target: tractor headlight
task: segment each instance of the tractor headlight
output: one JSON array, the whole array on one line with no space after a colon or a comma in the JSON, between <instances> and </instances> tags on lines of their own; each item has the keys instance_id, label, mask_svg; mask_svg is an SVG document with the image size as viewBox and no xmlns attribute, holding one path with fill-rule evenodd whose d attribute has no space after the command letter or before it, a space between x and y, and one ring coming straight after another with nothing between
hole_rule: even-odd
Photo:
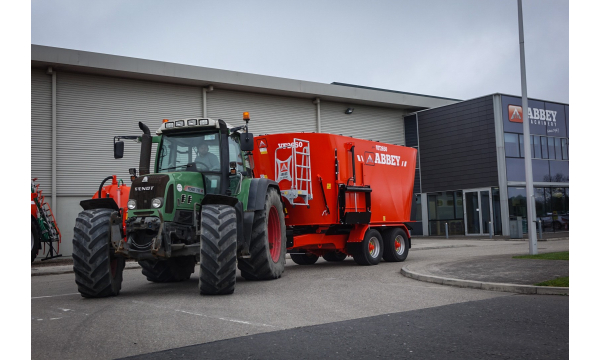
<instances>
[{"instance_id":1,"label":"tractor headlight","mask_svg":"<svg viewBox=\"0 0 600 360\"><path fill-rule=\"evenodd\" d=\"M208 119L200 119L202 120L198 120L198 125L208 125L209 122Z\"/></svg>"},{"instance_id":2,"label":"tractor headlight","mask_svg":"<svg viewBox=\"0 0 600 360\"><path fill-rule=\"evenodd\" d=\"M174 123L172 122L166 122L165 124L165 128L170 129L168 128L172 128L174 127Z\"/></svg>"},{"instance_id":3,"label":"tractor headlight","mask_svg":"<svg viewBox=\"0 0 600 360\"><path fill-rule=\"evenodd\" d=\"M175 121L175 127L180 127L184 126L185 123L184 120L177 120L179 121Z\"/></svg>"},{"instance_id":4,"label":"tractor headlight","mask_svg":"<svg viewBox=\"0 0 600 360\"><path fill-rule=\"evenodd\" d=\"M132 199L128 201L127 206L129 210L133 210L136 209L136 201Z\"/></svg>"},{"instance_id":5,"label":"tractor headlight","mask_svg":"<svg viewBox=\"0 0 600 360\"><path fill-rule=\"evenodd\" d=\"M160 208L162 205L162 198L154 198L151 203L153 208Z\"/></svg>"}]
</instances>

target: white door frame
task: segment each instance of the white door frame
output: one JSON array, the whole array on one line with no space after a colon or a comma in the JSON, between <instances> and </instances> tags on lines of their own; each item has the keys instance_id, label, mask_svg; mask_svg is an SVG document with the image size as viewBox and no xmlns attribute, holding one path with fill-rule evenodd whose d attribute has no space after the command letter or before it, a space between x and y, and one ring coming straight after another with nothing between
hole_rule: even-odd
<instances>
[{"instance_id":1,"label":"white door frame","mask_svg":"<svg viewBox=\"0 0 600 360\"><path fill-rule=\"evenodd\" d=\"M464 217L465 235L470 236L478 236L486 234L489 234L489 231L484 234L483 230L482 211L480 211L482 202L481 201L481 191L488 191L489 203L489 211L491 224L488 230L492 230L494 225L493 212L492 195L491 186L490 188L462 189L463 195L463 207ZM472 234L468 233L468 226L467 209L466 192L476 192L478 201L478 208L477 210L479 218L479 224L480 232L476 234Z\"/></svg>"}]
</instances>

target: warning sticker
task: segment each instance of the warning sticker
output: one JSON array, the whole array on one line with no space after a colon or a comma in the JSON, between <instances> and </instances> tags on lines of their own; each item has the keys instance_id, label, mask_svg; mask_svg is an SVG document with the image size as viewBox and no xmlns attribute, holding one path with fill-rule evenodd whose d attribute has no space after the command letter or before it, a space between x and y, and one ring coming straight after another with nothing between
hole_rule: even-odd
<instances>
[{"instance_id":1,"label":"warning sticker","mask_svg":"<svg viewBox=\"0 0 600 360\"><path fill-rule=\"evenodd\" d=\"M257 143L261 154L266 154L268 153L267 148L268 148L268 144L266 139L257 139Z\"/></svg>"}]
</instances>

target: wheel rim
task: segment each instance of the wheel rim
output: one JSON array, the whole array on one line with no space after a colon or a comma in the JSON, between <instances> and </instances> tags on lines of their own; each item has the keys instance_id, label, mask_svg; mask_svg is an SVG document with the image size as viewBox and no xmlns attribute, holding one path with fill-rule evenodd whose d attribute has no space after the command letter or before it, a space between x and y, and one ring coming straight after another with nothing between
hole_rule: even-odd
<instances>
[{"instance_id":1,"label":"wheel rim","mask_svg":"<svg viewBox=\"0 0 600 360\"><path fill-rule=\"evenodd\" d=\"M369 240L368 247L369 253L372 258L377 258L378 254L379 256L380 248L380 244L377 238L375 237L371 237Z\"/></svg>"},{"instance_id":2,"label":"wheel rim","mask_svg":"<svg viewBox=\"0 0 600 360\"><path fill-rule=\"evenodd\" d=\"M394 244L396 253L399 255L401 255L403 254L405 250L405 246L404 239L401 235L397 235L399 236L396 236Z\"/></svg>"},{"instance_id":3,"label":"wheel rim","mask_svg":"<svg viewBox=\"0 0 600 360\"><path fill-rule=\"evenodd\" d=\"M279 260L281 248L281 231L278 211L273 205L269 211L268 224L268 238L270 254L273 261L276 262Z\"/></svg>"}]
</instances>

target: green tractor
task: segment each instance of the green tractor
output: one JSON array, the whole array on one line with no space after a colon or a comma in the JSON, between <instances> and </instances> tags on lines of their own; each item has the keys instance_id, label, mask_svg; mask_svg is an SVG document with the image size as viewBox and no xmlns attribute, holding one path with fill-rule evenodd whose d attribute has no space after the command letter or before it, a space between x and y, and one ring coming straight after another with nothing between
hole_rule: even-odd
<instances>
[{"instance_id":1,"label":"green tractor","mask_svg":"<svg viewBox=\"0 0 600 360\"><path fill-rule=\"evenodd\" d=\"M74 270L79 292L85 297L117 296L121 288L125 258L134 259L141 265L143 274L152 282L172 282L188 280L199 262L199 293L205 295L230 294L234 292L236 281L236 264L245 280L264 280L280 278L284 270L286 249L286 233L283 204L278 184L268 178L253 178L253 135L248 132L249 114L243 113L246 125L234 128L223 121L203 118L165 121L153 137L145 124L139 123L143 136L117 136L114 140L115 158L123 158L124 148L123 139L133 139L141 142L139 177L134 169L130 169L132 181L128 199L123 199L121 207L113 198L99 198L81 201L83 211L79 213L74 231L73 250ZM150 169L152 143L158 143L153 174Z\"/></svg>"}]
</instances>

